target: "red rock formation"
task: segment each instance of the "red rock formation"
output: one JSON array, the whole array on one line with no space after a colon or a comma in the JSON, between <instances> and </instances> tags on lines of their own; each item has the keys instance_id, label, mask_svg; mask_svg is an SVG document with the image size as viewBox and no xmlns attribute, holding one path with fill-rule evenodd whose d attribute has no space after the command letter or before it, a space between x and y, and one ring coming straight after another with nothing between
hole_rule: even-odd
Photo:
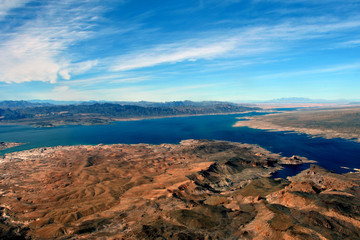
<instances>
[{"instance_id":1,"label":"red rock formation","mask_svg":"<svg viewBox=\"0 0 360 240\"><path fill-rule=\"evenodd\" d=\"M35 239L218 239L360 239L360 173L340 175L331 173L315 165L289 180L268 178L271 173L281 168L278 163L282 157L255 146L228 142L187 140L178 145L163 144L159 145L120 145L77 146L36 149L7 155L0 163L0 197L1 207L0 238L14 238L26 237Z\"/></svg>"}]
</instances>

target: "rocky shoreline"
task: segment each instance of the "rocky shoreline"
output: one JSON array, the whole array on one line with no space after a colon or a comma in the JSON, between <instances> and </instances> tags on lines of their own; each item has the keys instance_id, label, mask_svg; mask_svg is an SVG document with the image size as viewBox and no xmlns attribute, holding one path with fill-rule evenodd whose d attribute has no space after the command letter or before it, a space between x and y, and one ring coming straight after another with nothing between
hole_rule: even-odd
<instances>
[{"instance_id":1,"label":"rocky shoreline","mask_svg":"<svg viewBox=\"0 0 360 240\"><path fill-rule=\"evenodd\" d=\"M7 154L0 159L0 238L29 239L243 239L355 239L360 237L360 173L334 174L315 165L294 177L287 179L272 179L271 175L282 168L281 164L299 164L312 161L299 156L285 157L268 151L255 145L221 141L199 140L185 140L178 144L164 144L156 145L142 144L128 145L124 144L85 146L64 146L35 149Z\"/></svg>"},{"instance_id":2,"label":"rocky shoreline","mask_svg":"<svg viewBox=\"0 0 360 240\"><path fill-rule=\"evenodd\" d=\"M238 118L242 120L236 122L232 127L247 127L271 131L277 131L294 132L307 134L314 137L322 137L328 139L341 138L353 141L360 142L360 136L357 134L347 133L343 133L336 131L328 129L303 128L297 127L287 126L283 126L276 124L264 119L257 117L249 117L245 118Z\"/></svg>"},{"instance_id":3,"label":"rocky shoreline","mask_svg":"<svg viewBox=\"0 0 360 240\"><path fill-rule=\"evenodd\" d=\"M4 150L10 148L22 145L25 143L8 142L0 142L0 150Z\"/></svg>"}]
</instances>

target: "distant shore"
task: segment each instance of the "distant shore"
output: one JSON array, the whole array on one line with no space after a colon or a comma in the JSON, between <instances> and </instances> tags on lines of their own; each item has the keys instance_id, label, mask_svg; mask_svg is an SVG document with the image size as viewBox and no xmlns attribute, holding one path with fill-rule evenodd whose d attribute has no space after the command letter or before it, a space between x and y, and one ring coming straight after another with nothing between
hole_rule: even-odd
<instances>
[{"instance_id":1,"label":"distant shore","mask_svg":"<svg viewBox=\"0 0 360 240\"><path fill-rule=\"evenodd\" d=\"M322 137L328 139L341 138L358 142L360 142L360 136L357 134L347 133L343 133L336 131L328 129L324 129L308 128L301 127L283 126L275 124L265 119L261 119L254 117L249 117L247 118L240 118L244 120L235 123L232 127L250 127L250 128L266 130L271 131L282 131L291 132L304 133L310 135L314 137Z\"/></svg>"},{"instance_id":2,"label":"distant shore","mask_svg":"<svg viewBox=\"0 0 360 240\"><path fill-rule=\"evenodd\" d=\"M207 116L224 115L243 114L253 112L265 112L262 110L257 110L253 111L236 112L224 113L218 113L200 114L192 114L176 115L162 116L152 117L148 117L130 118L124 118L116 119L113 121L111 122L124 121L137 121L151 119L157 119L170 118L183 117L202 116ZM268 112L267 110L266 112Z\"/></svg>"},{"instance_id":3,"label":"distant shore","mask_svg":"<svg viewBox=\"0 0 360 240\"><path fill-rule=\"evenodd\" d=\"M4 150L10 148L19 146L24 144L24 143L8 142L0 142L0 150Z\"/></svg>"},{"instance_id":4,"label":"distant shore","mask_svg":"<svg viewBox=\"0 0 360 240\"><path fill-rule=\"evenodd\" d=\"M102 121L87 121L88 119L79 122L71 121L62 121L45 123L43 122L35 122L37 121L31 122L32 121L24 122L19 121L11 122L0 122L0 126L11 125L27 125L35 127L53 127L69 125L82 125L86 126L101 125L105 125L110 124L115 122L132 121L137 121L151 119L158 119L171 118L182 117L203 116L226 115L239 114L243 114L251 112L262 112L265 110L256 110L252 111L235 112L221 113L217 113L195 114L172 115L164 116L143 117L125 118L106 118L96 119Z\"/></svg>"}]
</instances>

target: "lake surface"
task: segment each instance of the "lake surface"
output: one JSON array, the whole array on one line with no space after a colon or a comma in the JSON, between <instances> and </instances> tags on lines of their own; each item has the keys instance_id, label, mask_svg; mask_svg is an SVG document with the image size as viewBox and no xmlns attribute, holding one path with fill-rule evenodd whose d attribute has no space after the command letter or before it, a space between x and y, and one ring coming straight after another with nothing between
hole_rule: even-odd
<instances>
[{"instance_id":1,"label":"lake surface","mask_svg":"<svg viewBox=\"0 0 360 240\"><path fill-rule=\"evenodd\" d=\"M265 113L245 113L243 114L180 117L118 122L108 125L86 126L63 126L51 128L36 128L28 126L0 126L0 141L15 142L23 142L27 144L13 148L0 151L0 155L10 152L40 147L48 147L62 145L74 145L81 144L94 145L102 143L107 144L123 143L127 144L146 143L152 144L169 143L178 143L182 140L187 139L214 139L256 144L269 150L276 153L280 153L285 156L299 155L318 161L319 165L339 173L350 171L340 167L360 168L360 143L339 139L312 138L305 134L301 134L282 132L272 132L244 127L231 127L237 121L236 117L259 115ZM283 177L295 175L302 170L308 168L308 164L297 166L290 166L275 174L274 177Z\"/></svg>"}]
</instances>

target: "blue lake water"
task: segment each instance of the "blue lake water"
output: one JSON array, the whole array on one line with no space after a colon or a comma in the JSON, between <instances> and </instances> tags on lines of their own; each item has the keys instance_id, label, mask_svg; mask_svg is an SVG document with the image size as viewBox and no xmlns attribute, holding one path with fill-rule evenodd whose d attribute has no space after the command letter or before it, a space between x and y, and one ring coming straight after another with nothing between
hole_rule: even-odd
<instances>
[{"instance_id":1,"label":"blue lake water","mask_svg":"<svg viewBox=\"0 0 360 240\"><path fill-rule=\"evenodd\" d=\"M1 151L0 155L5 153L39 147L65 145L90 144L106 144L123 143L127 144L146 143L152 144L169 143L178 143L182 140L187 139L214 139L256 144L269 150L276 153L280 153L285 156L299 155L304 156L317 161L319 165L339 173L348 172L340 166L352 168L360 168L360 143L339 139L334 139L312 138L307 135L303 134L280 132L272 132L244 127L231 127L237 121L236 117L251 116L265 113L245 113L243 114L221 115L181 117L118 122L108 125L86 126L63 126L51 128L36 128L28 126L0 126L0 141L19 142L23 142L27 144L25 145ZM290 166L275 174L274 177L284 177L294 175L300 171L309 167L308 163L300 166Z\"/></svg>"}]
</instances>

